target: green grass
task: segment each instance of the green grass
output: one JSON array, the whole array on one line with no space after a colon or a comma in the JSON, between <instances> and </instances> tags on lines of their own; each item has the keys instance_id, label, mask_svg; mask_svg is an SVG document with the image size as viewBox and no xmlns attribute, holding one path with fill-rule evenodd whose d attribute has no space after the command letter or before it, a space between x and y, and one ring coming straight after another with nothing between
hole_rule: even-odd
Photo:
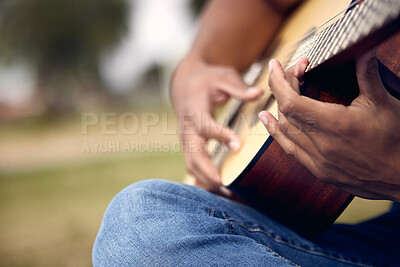
<instances>
[{"instance_id":1,"label":"green grass","mask_svg":"<svg viewBox=\"0 0 400 267\"><path fill-rule=\"evenodd\" d=\"M134 159L125 157L100 159L64 166L57 166L28 171L0 172L0 266L91 266L91 249L104 212L109 202L115 194L128 185L147 178L159 178L180 181L184 174L183 159L181 154L166 153L166 154L147 155Z\"/></svg>"},{"instance_id":2,"label":"green grass","mask_svg":"<svg viewBox=\"0 0 400 267\"><path fill-rule=\"evenodd\" d=\"M80 163L49 167L42 169L24 171L0 172L0 266L91 266L91 249L104 212L112 197L126 186L140 180L151 178L160 178L177 181L181 181L184 174L183 159L182 155L177 153L166 153L164 154L147 154L136 158L126 157L100 158ZM388 203L372 201L367 202L357 199L346 211L341 218L341 222L355 222L368 218L381 212L388 207Z\"/></svg>"}]
</instances>

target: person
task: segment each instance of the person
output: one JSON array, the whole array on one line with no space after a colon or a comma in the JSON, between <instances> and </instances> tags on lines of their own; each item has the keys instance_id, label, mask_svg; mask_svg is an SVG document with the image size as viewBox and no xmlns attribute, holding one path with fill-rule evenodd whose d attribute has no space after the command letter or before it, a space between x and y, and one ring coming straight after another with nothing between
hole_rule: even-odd
<instances>
[{"instance_id":1,"label":"person","mask_svg":"<svg viewBox=\"0 0 400 267\"><path fill-rule=\"evenodd\" d=\"M279 105L279 117L275 118L265 110L258 116L269 132L288 154L292 156L322 180L337 185L346 191L364 198L394 200L393 208L387 214L355 225L333 225L318 237L308 240L268 217L248 207L218 195L229 196L230 192L222 186L217 168L213 165L204 148L208 139L216 139L226 144L233 150L240 150L240 140L232 131L217 124L212 117L213 110L230 97L246 101L257 99L263 92L258 88L250 88L242 81L240 73L244 71L261 55L288 14L300 2L296 0L214 0L209 3L203 13L197 38L191 50L176 70L172 83L172 100L177 113L182 115L181 127L186 127L182 134L182 142L194 144L184 152L187 169L196 177L196 187L188 185L160 180L146 180L132 185L121 191L111 202L106 212L93 248L93 266L400 266L399 248L400 236L400 137L400 101L389 94L380 80L376 58L371 50L356 61L356 71L360 92L358 97L348 106L321 102L299 95L299 85L308 63L307 59L302 59L293 67L285 71L276 59L269 63L270 76L269 85ZM316 131L311 134L304 130L306 119L304 115L310 111L317 113Z\"/></svg>"}]
</instances>

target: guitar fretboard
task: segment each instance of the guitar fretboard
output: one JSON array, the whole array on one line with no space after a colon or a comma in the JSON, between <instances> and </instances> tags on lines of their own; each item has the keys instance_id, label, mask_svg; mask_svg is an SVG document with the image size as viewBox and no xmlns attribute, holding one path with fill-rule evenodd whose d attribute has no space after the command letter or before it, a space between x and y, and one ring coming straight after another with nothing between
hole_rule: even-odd
<instances>
[{"instance_id":1,"label":"guitar fretboard","mask_svg":"<svg viewBox=\"0 0 400 267\"><path fill-rule=\"evenodd\" d=\"M292 66L302 58L306 57L310 63L305 71L309 71L344 51L353 45L360 42L367 36L382 28L387 24L393 23L395 21L399 21L400 13L400 0L365 0L363 1L358 1L356 5L345 13L342 17L318 33L312 34L300 41L294 53L285 68Z\"/></svg>"}]
</instances>

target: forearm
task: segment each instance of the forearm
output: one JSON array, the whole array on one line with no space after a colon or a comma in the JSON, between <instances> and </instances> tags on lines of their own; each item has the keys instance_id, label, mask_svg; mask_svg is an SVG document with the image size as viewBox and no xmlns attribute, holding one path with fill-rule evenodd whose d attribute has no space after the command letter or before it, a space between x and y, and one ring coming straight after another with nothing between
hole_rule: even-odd
<instances>
[{"instance_id":1,"label":"forearm","mask_svg":"<svg viewBox=\"0 0 400 267\"><path fill-rule=\"evenodd\" d=\"M214 65L223 65L232 67L241 72L247 69L262 53L271 41L282 22L289 9L295 4L301 1L295 0L278 1L266 0L211 0L206 7L202 15L198 34L192 49L186 59L188 61L195 61L200 60L206 63Z\"/></svg>"}]
</instances>

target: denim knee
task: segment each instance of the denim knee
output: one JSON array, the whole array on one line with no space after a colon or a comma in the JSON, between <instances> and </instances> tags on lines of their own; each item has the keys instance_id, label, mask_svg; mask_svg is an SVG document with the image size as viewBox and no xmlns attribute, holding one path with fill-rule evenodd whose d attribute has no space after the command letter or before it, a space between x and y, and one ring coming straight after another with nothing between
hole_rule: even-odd
<instances>
[{"instance_id":1,"label":"denim knee","mask_svg":"<svg viewBox=\"0 0 400 267\"><path fill-rule=\"evenodd\" d=\"M140 247L130 243L135 242L135 238L129 237L135 234L135 217L137 213L141 213L140 208L141 204L145 198L147 203L150 201L151 197L146 197L147 194L151 195L150 193L155 190L161 190L167 182L160 180L145 180L133 184L120 191L111 201L106 211L100 228L93 247L92 258L94 266L124 266L126 262L124 258L128 254L132 259L135 254L140 254Z\"/></svg>"},{"instance_id":2,"label":"denim knee","mask_svg":"<svg viewBox=\"0 0 400 267\"><path fill-rule=\"evenodd\" d=\"M118 193L110 203L106 211L98 234L93 248L92 257L94 266L125 266L129 254L129 262L143 260L143 255L150 255L149 251L156 255L153 250L155 246L163 246L167 239L157 240L157 244L148 240L150 232L150 226L153 225L153 229L157 227L159 217L165 218L169 218L171 214L185 210L193 210L193 201L189 199L194 197L190 190L186 186L176 183L160 180L153 179L138 182L127 187ZM145 247L143 244L145 240L151 247Z\"/></svg>"}]
</instances>

